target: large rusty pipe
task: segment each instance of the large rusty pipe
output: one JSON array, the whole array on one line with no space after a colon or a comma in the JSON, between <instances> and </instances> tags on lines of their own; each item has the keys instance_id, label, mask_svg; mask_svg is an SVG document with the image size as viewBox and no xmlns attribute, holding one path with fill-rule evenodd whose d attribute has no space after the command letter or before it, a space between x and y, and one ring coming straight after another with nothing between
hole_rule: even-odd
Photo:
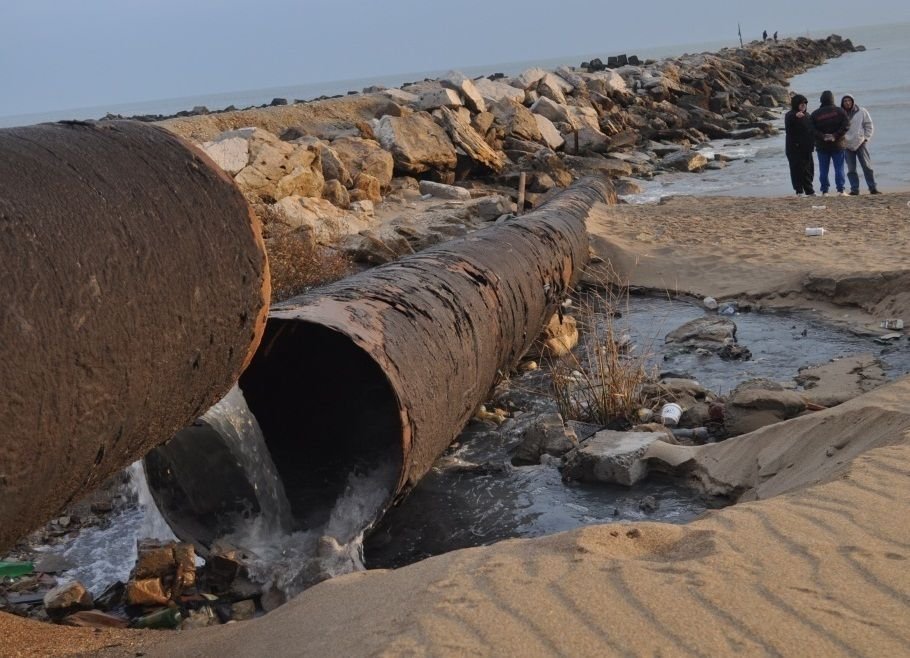
<instances>
[{"instance_id":1,"label":"large rusty pipe","mask_svg":"<svg viewBox=\"0 0 910 658\"><path fill-rule=\"evenodd\" d=\"M268 448L288 496L295 519L304 527L319 527L344 488L350 471L366 471L383 460L392 460L396 472L389 484L390 497L416 483L457 435L501 376L517 363L575 282L589 256L585 221L595 204L614 202L611 184L601 179L584 179L531 213L335 283L272 307L262 344L239 382L247 401L262 428ZM218 450L216 434L202 423L145 458L151 487L164 514L178 530L192 528L184 538L205 544L215 538L218 491L239 491L228 476L200 481L192 474Z\"/></svg>"},{"instance_id":2,"label":"large rusty pipe","mask_svg":"<svg viewBox=\"0 0 910 658\"><path fill-rule=\"evenodd\" d=\"M71 122L0 130L0 502L0 550L194 420L229 389L252 356L264 329L269 297L268 271L259 225L237 187L203 153L162 129L137 122Z\"/></svg>"}]
</instances>

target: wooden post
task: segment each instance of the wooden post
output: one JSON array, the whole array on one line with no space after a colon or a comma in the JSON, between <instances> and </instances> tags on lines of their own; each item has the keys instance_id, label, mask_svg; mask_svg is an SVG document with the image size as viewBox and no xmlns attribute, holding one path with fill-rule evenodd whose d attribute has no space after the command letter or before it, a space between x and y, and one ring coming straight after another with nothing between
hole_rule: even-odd
<instances>
[{"instance_id":1,"label":"wooden post","mask_svg":"<svg viewBox=\"0 0 910 658\"><path fill-rule=\"evenodd\" d=\"M525 201L526 173L522 171L519 175L517 208L517 214L520 215L523 213Z\"/></svg>"}]
</instances>

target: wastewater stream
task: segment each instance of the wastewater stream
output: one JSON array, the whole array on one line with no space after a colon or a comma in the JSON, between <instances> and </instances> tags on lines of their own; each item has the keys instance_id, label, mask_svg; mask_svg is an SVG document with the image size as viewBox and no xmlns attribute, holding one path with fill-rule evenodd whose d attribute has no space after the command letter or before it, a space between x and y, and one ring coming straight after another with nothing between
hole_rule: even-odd
<instances>
[{"instance_id":1,"label":"wastewater stream","mask_svg":"<svg viewBox=\"0 0 910 658\"><path fill-rule=\"evenodd\" d=\"M225 540L251 554L250 575L255 581L275 587L290 597L318 580L363 568L394 568L456 549L483 545L510 538L540 536L592 524L642 520L685 523L729 501L711 499L666 476L652 476L631 488L616 485L563 483L558 459L545 457L535 466L513 466L510 460L521 437L513 429L522 419L511 418L500 427L474 419L410 494L377 519L394 476L392 464L378 465L375 472L351 474L346 489L323 528L293 528L283 490L254 418L237 388L203 417L224 436L237 459L251 472L261 514L243 518ZM827 324L811 313L752 312L728 316L737 324L737 340L753 352L750 361L723 361L718 356L674 351L663 344L666 333L695 318L713 314L694 301L632 295L614 317L615 327L628 334L640 355L657 371L692 378L716 393L729 393L739 382L758 377L791 382L800 367L823 364L835 358L872 353L881 360L889 380L910 372L910 349L905 336L884 346L868 335L861 335ZM116 513L103 527L86 528L66 545L64 556L77 567L61 575L63 579L79 578L95 594L117 580L125 580L135 561L137 538L172 536L150 497L140 463L132 466L129 473L138 503ZM507 384L527 415L554 410L545 369L514 376Z\"/></svg>"}]
</instances>

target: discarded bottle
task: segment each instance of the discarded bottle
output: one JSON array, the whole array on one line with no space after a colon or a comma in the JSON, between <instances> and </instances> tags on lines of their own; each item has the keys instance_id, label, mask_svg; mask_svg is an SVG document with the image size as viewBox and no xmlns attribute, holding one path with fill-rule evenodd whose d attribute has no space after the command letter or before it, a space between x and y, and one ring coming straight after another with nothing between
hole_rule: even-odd
<instances>
[{"instance_id":1,"label":"discarded bottle","mask_svg":"<svg viewBox=\"0 0 910 658\"><path fill-rule=\"evenodd\" d=\"M807 227L805 230L805 236L821 236L825 234L826 230L821 227Z\"/></svg>"},{"instance_id":2,"label":"discarded bottle","mask_svg":"<svg viewBox=\"0 0 910 658\"><path fill-rule=\"evenodd\" d=\"M810 207L814 210L824 210L828 207L825 205L814 205Z\"/></svg>"},{"instance_id":3,"label":"discarded bottle","mask_svg":"<svg viewBox=\"0 0 910 658\"><path fill-rule=\"evenodd\" d=\"M672 427L676 426L680 419L682 412L681 406L675 403L666 403L661 410L661 420L664 425Z\"/></svg>"},{"instance_id":4,"label":"discarded bottle","mask_svg":"<svg viewBox=\"0 0 910 658\"><path fill-rule=\"evenodd\" d=\"M171 629L175 628L179 625L183 618L178 608L167 607L137 619L133 623L133 627L137 628L156 629Z\"/></svg>"},{"instance_id":5,"label":"discarded bottle","mask_svg":"<svg viewBox=\"0 0 910 658\"><path fill-rule=\"evenodd\" d=\"M33 563L29 562L22 562L0 561L0 579L5 578L16 578L33 573L34 569Z\"/></svg>"},{"instance_id":6,"label":"discarded bottle","mask_svg":"<svg viewBox=\"0 0 910 658\"><path fill-rule=\"evenodd\" d=\"M896 319L891 318L880 321L880 327L884 329L904 329L904 323L902 319Z\"/></svg>"}]
</instances>

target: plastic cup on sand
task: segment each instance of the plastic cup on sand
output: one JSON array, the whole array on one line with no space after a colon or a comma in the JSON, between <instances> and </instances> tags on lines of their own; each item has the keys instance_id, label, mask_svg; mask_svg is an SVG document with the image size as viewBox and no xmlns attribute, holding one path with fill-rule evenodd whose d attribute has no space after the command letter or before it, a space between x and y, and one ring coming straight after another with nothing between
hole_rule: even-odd
<instances>
[{"instance_id":1,"label":"plastic cup on sand","mask_svg":"<svg viewBox=\"0 0 910 658\"><path fill-rule=\"evenodd\" d=\"M666 403L661 410L661 420L664 425L672 427L676 426L680 419L682 412L681 406L675 403Z\"/></svg>"},{"instance_id":2,"label":"plastic cup on sand","mask_svg":"<svg viewBox=\"0 0 910 658\"><path fill-rule=\"evenodd\" d=\"M805 230L805 236L821 236L825 234L826 230L822 227L807 227Z\"/></svg>"}]
</instances>

